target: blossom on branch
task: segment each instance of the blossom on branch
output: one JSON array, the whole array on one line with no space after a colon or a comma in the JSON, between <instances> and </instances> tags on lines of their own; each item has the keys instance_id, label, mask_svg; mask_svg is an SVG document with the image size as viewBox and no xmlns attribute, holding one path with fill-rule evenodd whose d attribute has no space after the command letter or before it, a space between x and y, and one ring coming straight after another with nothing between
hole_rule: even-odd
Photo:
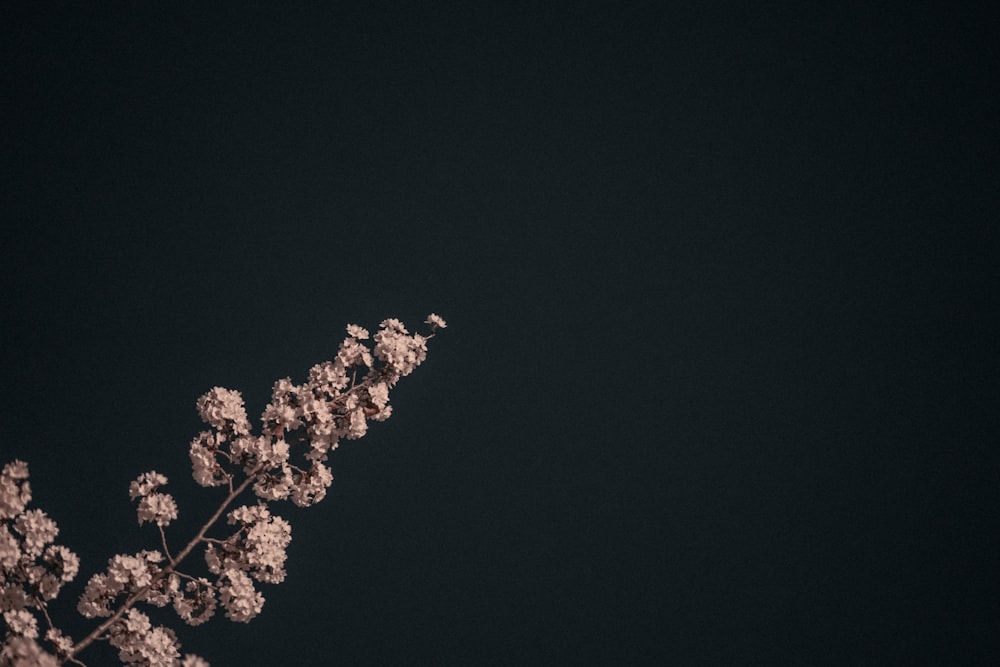
<instances>
[{"instance_id":1,"label":"blossom on branch","mask_svg":"<svg viewBox=\"0 0 1000 667\"><path fill-rule=\"evenodd\" d=\"M167 528L178 516L178 505L173 496L160 490L169 480L155 471L144 472L128 485L130 500L137 500L138 524L156 523L162 549L112 556L105 571L91 576L76 607L85 618L104 619L88 636L75 643L53 626L46 606L79 571L79 558L67 548L52 543L59 533L56 523L40 509L26 509L31 497L27 464L18 460L5 465L0 476L0 614L5 632L0 649L0 666L42 667L79 661L75 656L95 641L107 641L117 649L122 664L155 667L209 667L207 662L193 653L180 657L180 645L172 629L156 626L135 605L171 606L183 622L197 626L211 619L220 604L229 620L247 623L261 612L265 599L253 583L278 584L286 579L286 550L291 540L291 524L271 511L268 503L287 500L302 508L324 500L334 477L325 461L342 440L355 440L367 434L369 421L382 422L392 414L388 391L426 359L427 341L447 323L434 313L427 317L429 335L411 334L398 319L384 319L375 335L352 323L332 360L313 365L301 386L284 377L273 384L271 399L262 413L260 434L253 434L240 392L216 386L196 400L197 412L209 428L192 439L189 449L193 478L202 487L227 487L228 494L198 533L180 550L169 549ZM185 559L194 549L204 547L205 577L190 573ZM243 493L254 494L257 504L244 504L226 512ZM218 519L226 515L229 534L216 537ZM43 639L36 610L41 613L48 627ZM44 640L54 655L37 643Z\"/></svg>"}]
</instances>

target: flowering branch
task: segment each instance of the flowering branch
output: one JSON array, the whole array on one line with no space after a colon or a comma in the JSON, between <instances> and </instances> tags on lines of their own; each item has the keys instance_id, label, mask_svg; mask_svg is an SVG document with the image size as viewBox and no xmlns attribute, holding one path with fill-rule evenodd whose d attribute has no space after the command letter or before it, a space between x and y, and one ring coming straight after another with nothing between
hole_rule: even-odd
<instances>
[{"instance_id":1,"label":"flowering branch","mask_svg":"<svg viewBox=\"0 0 1000 667\"><path fill-rule=\"evenodd\" d=\"M175 570L177 565L204 539L207 532L222 515L225 510L254 480L254 476L248 476L242 484L229 494L195 536L178 555L164 568L152 578L149 584L143 587L127 598L113 614L67 652L66 657L71 658L90 645L115 623L161 581Z\"/></svg>"},{"instance_id":2,"label":"flowering branch","mask_svg":"<svg viewBox=\"0 0 1000 667\"><path fill-rule=\"evenodd\" d=\"M106 617L90 634L75 643L51 623L46 602L57 597L61 585L75 578L80 560L68 549L52 544L59 528L41 510L24 508L31 499L27 465L19 460L6 465L0 478L0 610L7 635L0 647L0 665L49 667L68 662L83 665L76 656L96 641L106 640L118 650L122 664L158 667L207 667L208 662L190 653L181 660L176 634L167 627L154 627L136 605L145 603L160 607L171 604L182 620L194 626L208 621L220 603L231 621L248 622L260 613L265 599L252 582L279 583L285 579L285 549L291 539L291 525L268 510L268 503L286 499L303 508L323 500L334 476L324 462L342 439L358 439L366 434L369 420L382 422L392 414L387 392L403 377L410 374L426 357L426 342L446 323L433 313L428 319L429 335L410 334L398 319L383 320L368 349L369 331L351 324L334 360L315 365L303 385L294 385L288 377L275 383L271 401L263 411L261 435L252 435L240 392L215 387L196 402L199 414L211 428L196 435L189 448L195 482L203 486L226 486L229 492L197 533L175 556L170 553L164 528L179 515L174 497L160 490L169 480L154 471L141 474L130 486L130 497L136 501L139 524L156 523L163 551L142 551L134 555L118 555L109 560L107 571L92 576L76 608L87 618ZM197 546L205 545L205 564L214 581L178 569ZM38 644L38 623L31 609L39 610L49 628L44 636L55 653L49 653ZM223 538L207 536L225 514L234 532ZM248 488L257 496L256 504L229 509ZM291 449L304 446L305 466L290 463ZM366 375L358 382L358 371L364 369Z\"/></svg>"}]
</instances>

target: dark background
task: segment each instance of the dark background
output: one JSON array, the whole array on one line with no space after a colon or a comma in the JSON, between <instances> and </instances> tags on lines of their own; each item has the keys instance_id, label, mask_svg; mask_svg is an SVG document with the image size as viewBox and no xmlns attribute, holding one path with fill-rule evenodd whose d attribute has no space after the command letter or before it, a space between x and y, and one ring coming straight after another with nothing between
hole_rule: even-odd
<instances>
[{"instance_id":1,"label":"dark background","mask_svg":"<svg viewBox=\"0 0 1000 667\"><path fill-rule=\"evenodd\" d=\"M183 647L216 665L433 664L987 664L1000 650L996 332L988 317L997 297L998 28L983 5L908 3L900 11L847 4L436 3L275 3L6 4L0 12L2 67L2 457L29 460L36 505L50 513L84 563L56 618L78 638L91 626L73 620L76 595L112 554L156 546L156 530L137 526L127 484L144 470L164 472L182 508L170 538L178 546L210 512L217 493L191 481L187 444L200 428L194 400L215 384L244 391L251 417L259 414L277 377L302 381L309 366L332 356L348 322L374 328L388 316L416 327L432 311L449 320L422 367L396 387L393 418L331 456L335 482L327 501L310 510L276 507L294 526L285 584L260 587L268 601L261 616L246 626L222 619L182 632ZM112 664L112 652L93 650L88 665Z\"/></svg>"}]
</instances>

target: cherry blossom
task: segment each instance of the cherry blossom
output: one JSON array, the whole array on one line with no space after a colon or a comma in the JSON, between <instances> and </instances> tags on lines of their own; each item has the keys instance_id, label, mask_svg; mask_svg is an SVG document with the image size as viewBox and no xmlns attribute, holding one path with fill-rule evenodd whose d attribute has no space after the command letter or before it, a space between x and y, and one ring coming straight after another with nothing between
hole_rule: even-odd
<instances>
[{"instance_id":1,"label":"cherry blossom","mask_svg":"<svg viewBox=\"0 0 1000 667\"><path fill-rule=\"evenodd\" d=\"M27 508L32 499L27 463L20 461L7 462L0 475L0 614L5 632L0 649L0 665L43 667L71 662L84 665L77 655L95 641L107 641L117 649L122 664L156 667L208 667L208 662L193 653L182 656L175 632L154 624L136 605L171 606L183 622L195 626L209 621L220 604L228 620L247 623L261 613L266 598L253 584L280 584L288 575L286 550L291 540L291 525L268 505L286 500L302 508L323 501L334 477L326 461L342 440L355 440L367 434L370 421L380 422L392 415L388 391L426 359L427 341L447 323L433 313L427 319L429 335L411 334L398 319L384 319L375 335L352 323L332 360L313 365L301 386L284 377L273 384L271 400L262 412L260 433L253 433L240 391L215 386L196 401L197 413L209 428L193 438L188 449L194 480L202 487L225 487L217 509L197 534L178 550L171 549L167 529L180 512L175 498L162 490L169 480L157 471L144 472L129 484L129 498L135 502L139 526L155 523L161 548L110 557L105 570L91 575L77 603L77 611L86 618L103 620L85 637L75 642L53 625L46 607L79 572L79 558L67 548L53 543L59 532L56 522L42 510ZM184 560L197 548L204 548L204 575L191 573L197 563ZM244 493L253 495L257 501L230 509ZM224 515L228 527L217 525Z\"/></svg>"}]
</instances>

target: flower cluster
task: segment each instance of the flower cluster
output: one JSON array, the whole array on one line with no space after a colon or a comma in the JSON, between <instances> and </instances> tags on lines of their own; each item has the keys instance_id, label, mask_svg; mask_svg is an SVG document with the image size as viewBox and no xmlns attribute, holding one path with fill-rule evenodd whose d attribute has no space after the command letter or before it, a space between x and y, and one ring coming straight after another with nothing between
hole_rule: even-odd
<instances>
[{"instance_id":1,"label":"flower cluster","mask_svg":"<svg viewBox=\"0 0 1000 667\"><path fill-rule=\"evenodd\" d=\"M125 665L134 665L171 667L180 659L179 646L175 633L170 629L160 626L153 626L146 615L134 608L128 610L124 618L110 627L109 643L119 650L119 658Z\"/></svg>"},{"instance_id":2,"label":"flower cluster","mask_svg":"<svg viewBox=\"0 0 1000 667\"><path fill-rule=\"evenodd\" d=\"M79 613L88 618L113 616L111 607L119 598L139 595L141 599L150 599L150 595L157 592L151 589L155 579L159 581L162 568L158 565L165 559L159 551L142 551L134 555L117 555L108 561L108 567L105 572L92 575L77 605Z\"/></svg>"},{"instance_id":3,"label":"flower cluster","mask_svg":"<svg viewBox=\"0 0 1000 667\"><path fill-rule=\"evenodd\" d=\"M130 484L130 499L141 498L137 509L138 521L141 526L146 521L155 523L161 527L168 525L172 520L177 518L178 507L171 494L159 493L157 489L168 482L166 477L153 471L143 474Z\"/></svg>"},{"instance_id":4,"label":"flower cluster","mask_svg":"<svg viewBox=\"0 0 1000 667\"><path fill-rule=\"evenodd\" d=\"M79 571L79 560L76 554L63 546L52 544L59 531L55 522L39 509L26 509L32 497L27 463L15 461L4 466L0 475L0 613L7 630L6 640L0 652L0 664L56 664L54 656L44 651L36 642L39 637L39 628L35 610L46 616L47 603L57 597L63 584L73 580ZM66 646L62 636L51 628L45 636L58 648Z\"/></svg>"},{"instance_id":5,"label":"flower cluster","mask_svg":"<svg viewBox=\"0 0 1000 667\"><path fill-rule=\"evenodd\" d=\"M431 335L410 334L399 320L387 318L373 336L359 325L350 325L334 359L311 367L305 384L295 385L290 378L279 379L273 386L271 400L262 413L263 435L251 435L241 393L217 386L200 398L197 405L202 419L213 429L197 434L189 449L194 478L201 486L224 486L233 482L236 467L256 478L252 490L263 501L289 500L302 508L322 501L333 478L331 471L324 463L341 440L358 439L366 434L369 421L383 421L390 416L389 391L401 377L408 375L426 358L426 344ZM304 445L304 462L298 465L290 462L290 452L298 445ZM427 321L433 331L447 326L442 318L432 314ZM373 351L365 342L371 338L375 344Z\"/></svg>"},{"instance_id":6,"label":"flower cluster","mask_svg":"<svg viewBox=\"0 0 1000 667\"><path fill-rule=\"evenodd\" d=\"M137 501L138 524L156 523L163 549L111 557L106 571L92 575L76 607L84 617L107 619L76 645L51 625L45 636L56 654L47 653L37 642L40 628L31 608L42 609L78 571L78 558L66 548L52 544L59 530L43 511L25 509L31 497L26 463L16 461L5 466L0 481L0 609L8 633L0 649L0 665L52 665L71 660L93 641L106 640L118 650L122 664L161 667L208 667L208 663L196 655L180 656L180 645L172 629L155 625L135 605L171 606L185 623L198 626L211 618L220 604L231 621L248 622L261 612L265 600L253 583L279 584L286 578L286 549L291 540L291 525L269 511L268 502L287 500L302 508L324 499L334 476L325 461L342 440L353 440L366 435L369 421L385 421L391 414L388 391L426 359L427 341L447 324L433 313L427 320L429 335L411 334L397 319L386 319L374 335L358 325L350 325L334 359L312 366L304 383L296 385L288 377L274 383L271 399L263 411L261 433L253 434L241 393L217 386L199 398L195 407L209 429L198 434L188 447L195 481L203 487L227 487L228 495L198 534L173 556L164 530L179 514L173 496L161 490L168 478L154 471L143 473L129 485L130 498ZM210 537L208 532L242 493L251 491L258 500L225 513L230 530L226 536ZM181 561L202 544L209 578L180 571Z\"/></svg>"}]
</instances>

